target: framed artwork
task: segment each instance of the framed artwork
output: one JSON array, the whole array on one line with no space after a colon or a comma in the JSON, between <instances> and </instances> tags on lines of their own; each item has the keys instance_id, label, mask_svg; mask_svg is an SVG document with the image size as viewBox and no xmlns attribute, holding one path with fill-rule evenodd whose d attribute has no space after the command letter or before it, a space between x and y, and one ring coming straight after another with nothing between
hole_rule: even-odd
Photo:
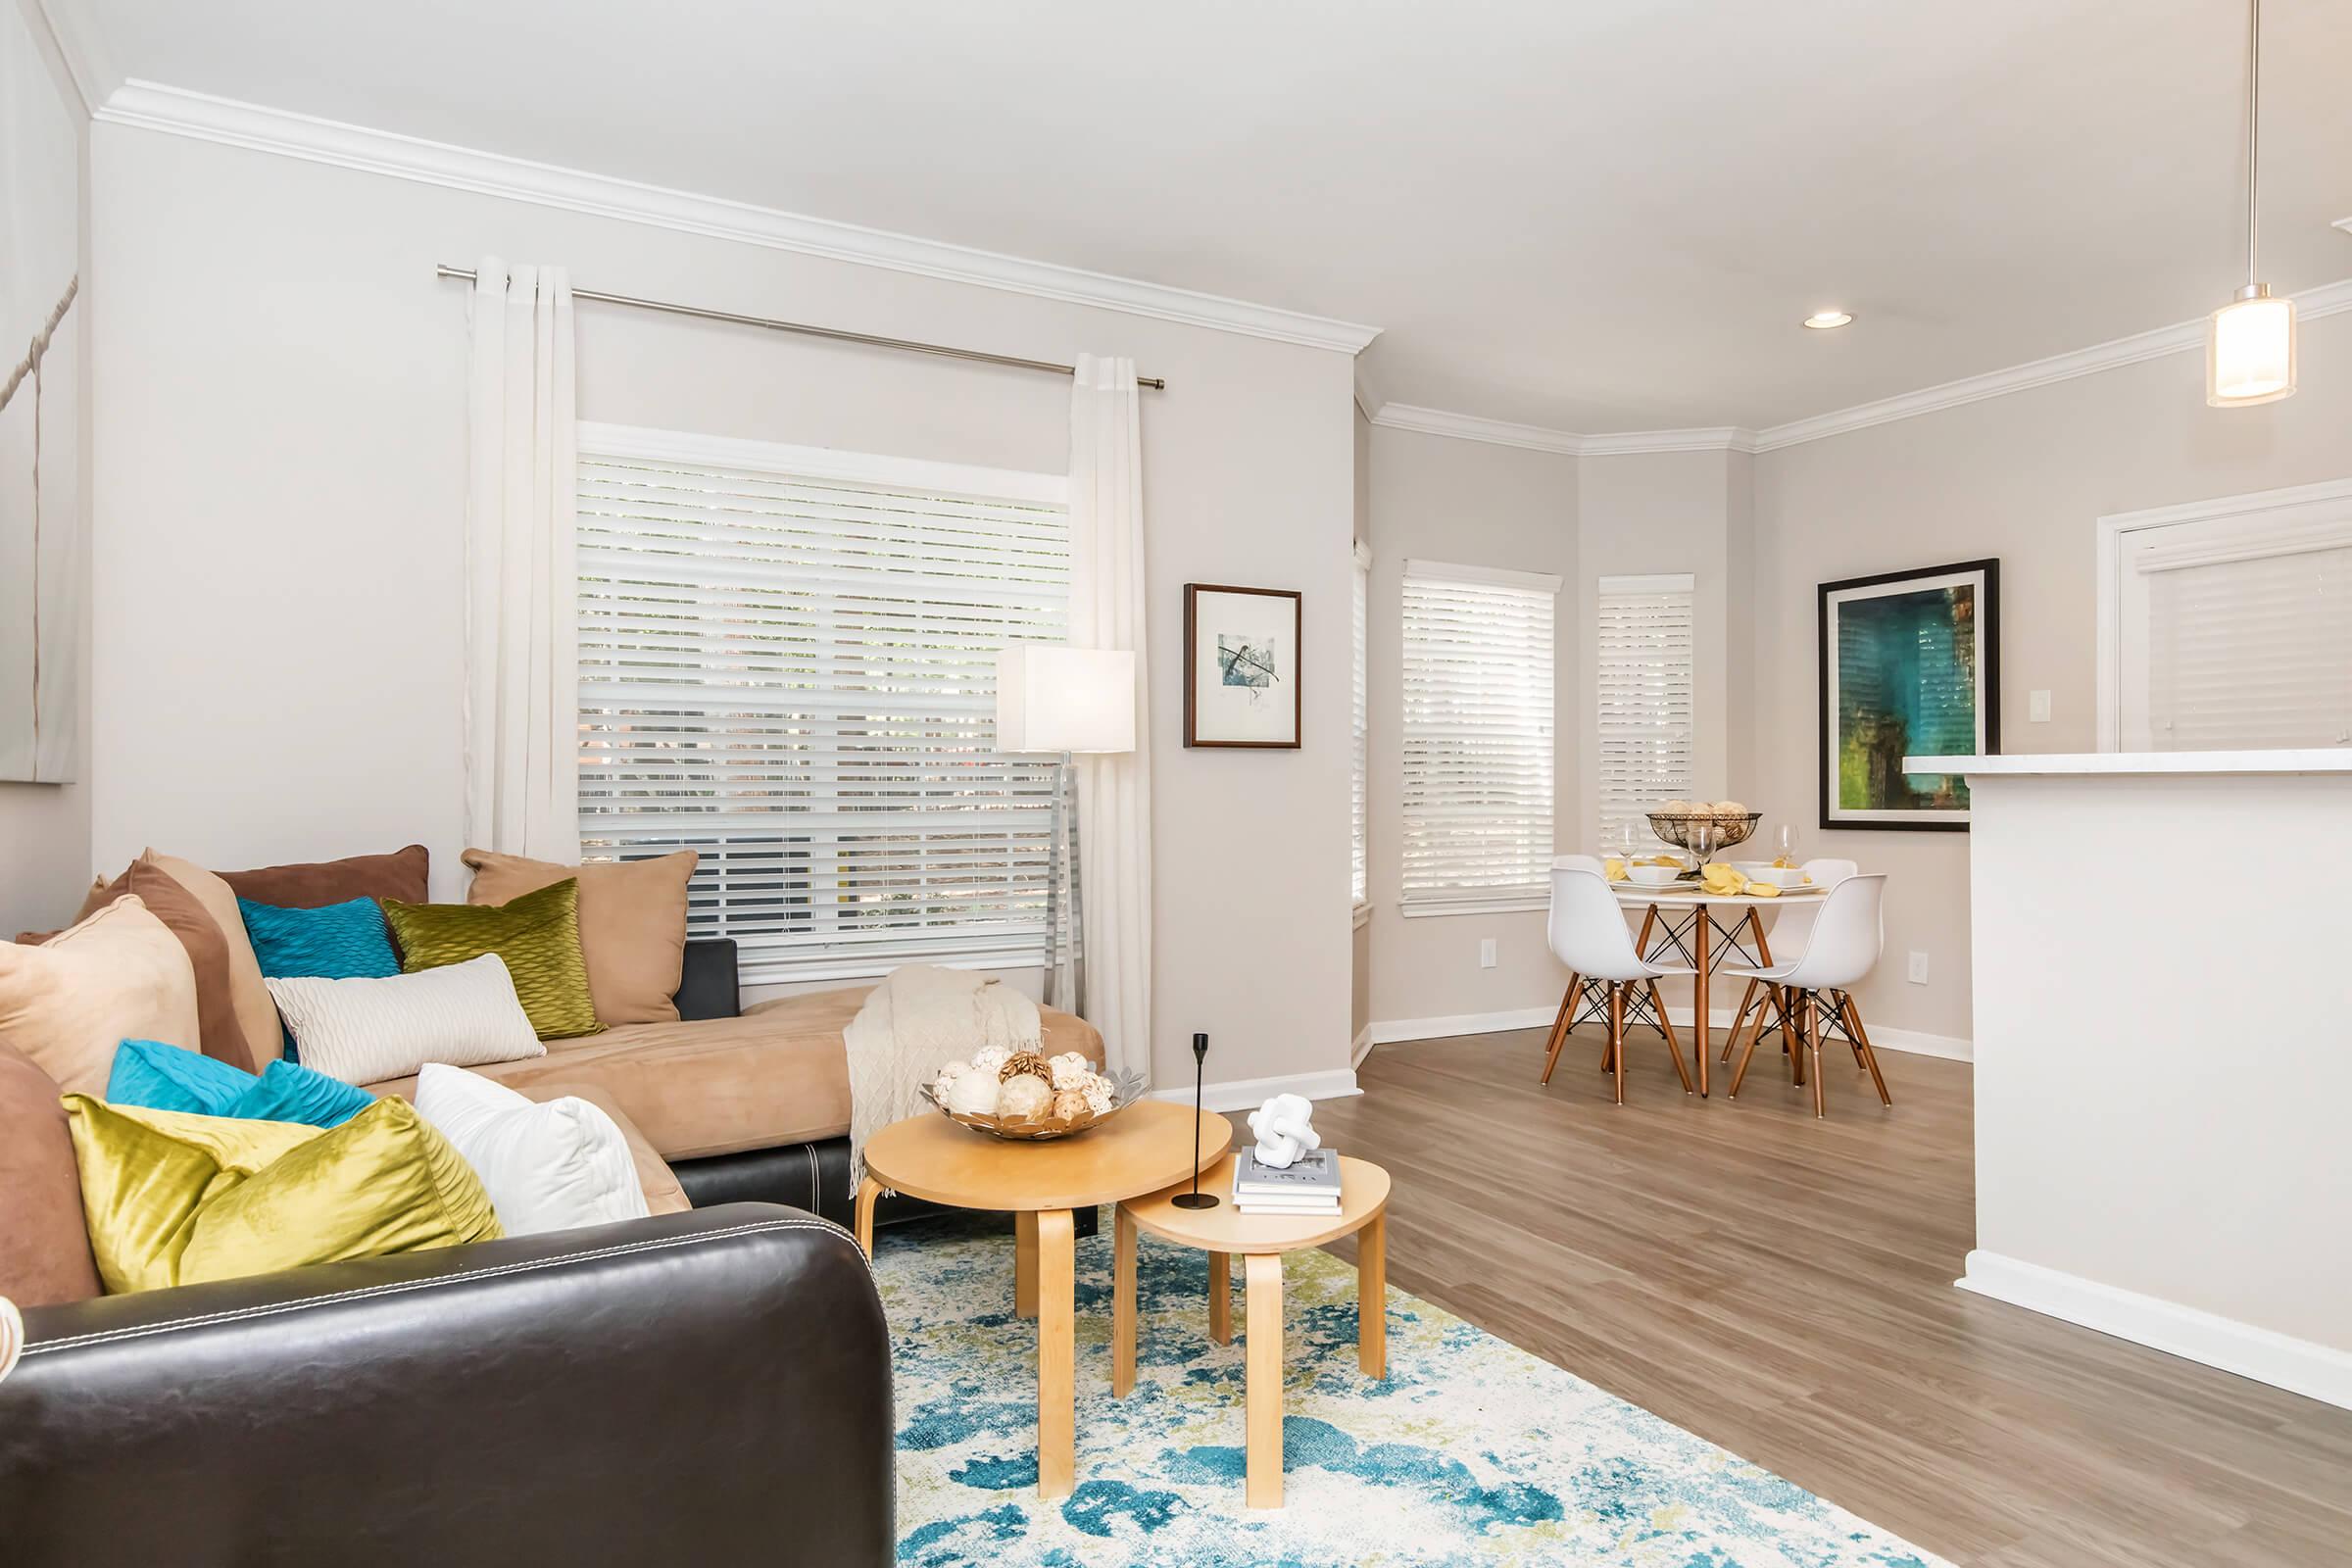
<instances>
[{"instance_id":1,"label":"framed artwork","mask_svg":"<svg viewBox=\"0 0 2352 1568\"><path fill-rule=\"evenodd\" d=\"M1200 584L1185 585L1185 747L1294 749L1299 747L1301 593L1291 591Z\"/></svg>"},{"instance_id":2,"label":"framed artwork","mask_svg":"<svg viewBox=\"0 0 2352 1568\"><path fill-rule=\"evenodd\" d=\"M81 318L87 307L76 308L81 212L80 112L50 68L18 7L0 5L0 780L62 783L74 779L81 701L80 488L79 396Z\"/></svg>"},{"instance_id":3,"label":"framed artwork","mask_svg":"<svg viewBox=\"0 0 2352 1568\"><path fill-rule=\"evenodd\" d=\"M1961 774L1904 772L1904 756L1966 756L1998 752L1998 562L1984 560L1819 585L1818 623L1821 826L1831 828L1965 831L1969 823L1968 787Z\"/></svg>"}]
</instances>

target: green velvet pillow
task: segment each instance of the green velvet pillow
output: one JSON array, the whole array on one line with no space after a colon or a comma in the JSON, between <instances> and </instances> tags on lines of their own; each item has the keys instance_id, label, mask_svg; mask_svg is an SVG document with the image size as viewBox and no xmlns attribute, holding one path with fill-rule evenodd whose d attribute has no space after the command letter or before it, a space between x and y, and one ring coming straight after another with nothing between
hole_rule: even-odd
<instances>
[{"instance_id":1,"label":"green velvet pillow","mask_svg":"<svg viewBox=\"0 0 2352 1568\"><path fill-rule=\"evenodd\" d=\"M391 899L381 900L385 918L400 949L406 973L465 962L489 953L498 955L508 969L522 1006L539 1039L584 1036L602 1030L593 1008L578 926L576 879L565 879L497 906L409 904Z\"/></svg>"}]
</instances>

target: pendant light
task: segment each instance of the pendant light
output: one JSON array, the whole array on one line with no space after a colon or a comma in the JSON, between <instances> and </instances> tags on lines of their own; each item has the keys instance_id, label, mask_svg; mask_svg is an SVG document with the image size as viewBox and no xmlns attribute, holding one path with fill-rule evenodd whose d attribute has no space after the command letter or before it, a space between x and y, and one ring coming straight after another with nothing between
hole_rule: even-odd
<instances>
[{"instance_id":1,"label":"pendant light","mask_svg":"<svg viewBox=\"0 0 2352 1568\"><path fill-rule=\"evenodd\" d=\"M2273 298L2267 283L2257 281L2260 0L2250 0L2247 144L2247 281L2230 302L2214 313L2209 324L2207 403L2215 407L2238 407L2277 401L2292 394L2296 386L2294 304L2291 299Z\"/></svg>"}]
</instances>

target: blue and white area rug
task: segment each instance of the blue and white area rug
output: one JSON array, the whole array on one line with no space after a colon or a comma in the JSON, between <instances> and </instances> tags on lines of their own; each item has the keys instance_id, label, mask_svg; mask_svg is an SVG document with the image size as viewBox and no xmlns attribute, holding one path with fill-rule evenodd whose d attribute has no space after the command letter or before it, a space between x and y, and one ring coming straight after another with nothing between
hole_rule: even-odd
<instances>
[{"instance_id":1,"label":"blue and white area rug","mask_svg":"<svg viewBox=\"0 0 2352 1568\"><path fill-rule=\"evenodd\" d=\"M1111 1242L1108 1210L1100 1235L1077 1244L1077 1489L1054 1502L1036 1495L1034 1323L1013 1315L1011 1235L957 1217L891 1229L878 1240L875 1270L896 1346L900 1562L930 1568L971 1563L1074 1568L1450 1568L1454 1565L1617 1564L1648 1568L1942 1568L1946 1565L1825 1500L1406 1294L1389 1292L1389 1380L1372 1383L1357 1370L1354 1268L1318 1250L1286 1258L1285 1508L1258 1512L1244 1507L1243 1271L1233 1268L1235 1342L1219 1347L1206 1339L1206 1256L1144 1237L1139 1259L1141 1321L1138 1387L1124 1401L1109 1396Z\"/></svg>"}]
</instances>

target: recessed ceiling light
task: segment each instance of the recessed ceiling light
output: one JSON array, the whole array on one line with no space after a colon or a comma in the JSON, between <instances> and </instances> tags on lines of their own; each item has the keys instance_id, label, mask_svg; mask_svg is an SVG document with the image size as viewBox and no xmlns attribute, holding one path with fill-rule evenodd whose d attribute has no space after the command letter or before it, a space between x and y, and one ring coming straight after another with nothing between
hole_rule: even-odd
<instances>
[{"instance_id":1,"label":"recessed ceiling light","mask_svg":"<svg viewBox=\"0 0 2352 1568\"><path fill-rule=\"evenodd\" d=\"M1850 313L1832 310L1815 313L1801 322L1807 329L1826 330L1841 327L1850 323L1854 318Z\"/></svg>"}]
</instances>

